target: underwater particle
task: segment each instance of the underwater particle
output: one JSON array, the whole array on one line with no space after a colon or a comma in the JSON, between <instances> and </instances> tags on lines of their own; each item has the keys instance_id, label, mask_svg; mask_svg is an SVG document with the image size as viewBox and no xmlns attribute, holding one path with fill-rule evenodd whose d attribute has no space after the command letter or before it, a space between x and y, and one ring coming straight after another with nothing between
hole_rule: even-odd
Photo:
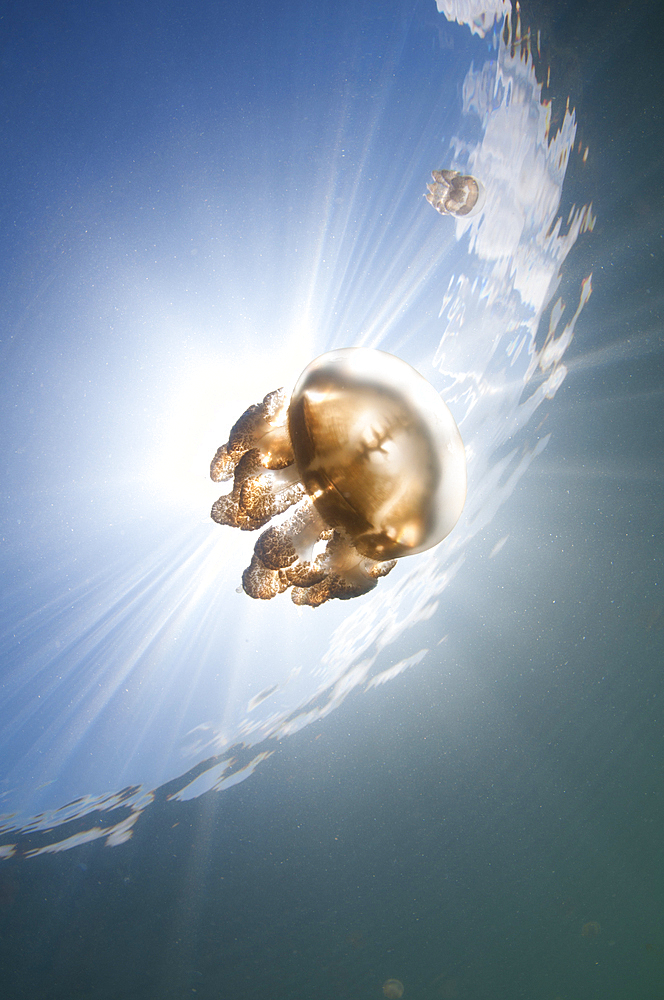
<instances>
[{"instance_id":1,"label":"underwater particle","mask_svg":"<svg viewBox=\"0 0 664 1000\"><path fill-rule=\"evenodd\" d=\"M404 995L404 986L398 979L387 979L383 985L382 988L384 995L390 1000L398 1000Z\"/></svg>"},{"instance_id":2,"label":"underwater particle","mask_svg":"<svg viewBox=\"0 0 664 1000\"><path fill-rule=\"evenodd\" d=\"M233 480L232 492L217 499L210 515L218 523L253 531L295 505L295 511L287 520L264 531L256 543L250 566L243 572L243 590L255 599L269 599L291 587L294 604L317 606L333 598L350 599L373 590L379 578L388 574L400 557L429 549L449 534L461 514L466 494L466 460L462 440L452 415L432 385L404 361L384 352L361 348L348 348L321 355L302 372L289 401L282 389L268 394L261 403L249 407L232 428L228 442L217 450L209 469L213 481Z\"/></svg>"},{"instance_id":3,"label":"underwater particle","mask_svg":"<svg viewBox=\"0 0 664 1000\"><path fill-rule=\"evenodd\" d=\"M583 924L581 931L581 935L584 937L594 937L599 935L601 931L601 925L596 921L590 921Z\"/></svg>"},{"instance_id":4,"label":"underwater particle","mask_svg":"<svg viewBox=\"0 0 664 1000\"><path fill-rule=\"evenodd\" d=\"M450 215L461 217L476 213L481 207L482 197L482 188L479 181L470 175L462 175L457 171L444 169L432 171L433 184L428 184L425 196L428 202L442 215Z\"/></svg>"}]
</instances>

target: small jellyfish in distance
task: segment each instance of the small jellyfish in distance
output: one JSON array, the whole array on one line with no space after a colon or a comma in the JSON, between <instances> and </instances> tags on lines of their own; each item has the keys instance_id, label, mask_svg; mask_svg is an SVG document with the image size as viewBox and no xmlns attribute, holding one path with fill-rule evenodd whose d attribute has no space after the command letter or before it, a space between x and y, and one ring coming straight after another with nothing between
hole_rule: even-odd
<instances>
[{"instance_id":1,"label":"small jellyfish in distance","mask_svg":"<svg viewBox=\"0 0 664 1000\"><path fill-rule=\"evenodd\" d=\"M469 175L461 175L458 171L444 169L432 171L433 184L428 184L425 196L428 202L442 215L450 215L461 217L477 213L483 205L483 190L479 180Z\"/></svg>"},{"instance_id":2,"label":"small jellyfish in distance","mask_svg":"<svg viewBox=\"0 0 664 1000\"><path fill-rule=\"evenodd\" d=\"M282 389L267 394L261 403L249 407L232 428L228 442L217 450L209 469L213 481L233 480L232 491L216 500L210 516L218 523L253 531L294 506L294 511L282 523L268 527L257 540L250 566L243 572L242 587L251 598L269 599L291 587L294 604L318 606L333 598L347 600L366 593L394 568L396 558L430 549L450 533L461 513L466 495L466 458L460 434L451 413L433 386L407 363L385 352L362 348L349 348L326 353L309 364L298 380L290 400Z\"/></svg>"},{"instance_id":3,"label":"small jellyfish in distance","mask_svg":"<svg viewBox=\"0 0 664 1000\"><path fill-rule=\"evenodd\" d=\"M383 995L390 1000L398 1000L404 995L404 987L401 981L394 979L387 979L382 987Z\"/></svg>"}]
</instances>

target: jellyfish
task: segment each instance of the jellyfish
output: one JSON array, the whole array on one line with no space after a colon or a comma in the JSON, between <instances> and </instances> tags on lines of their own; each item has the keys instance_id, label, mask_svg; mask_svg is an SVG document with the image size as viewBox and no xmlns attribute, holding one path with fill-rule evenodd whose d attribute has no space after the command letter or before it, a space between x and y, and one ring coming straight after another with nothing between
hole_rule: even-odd
<instances>
[{"instance_id":1,"label":"jellyfish","mask_svg":"<svg viewBox=\"0 0 664 1000\"><path fill-rule=\"evenodd\" d=\"M293 508L286 519L269 527L258 537L251 562L242 575L242 588L251 598L268 600L292 587L291 598L296 605L319 606L332 598L347 600L367 593L394 568L397 559L433 547L450 533L462 512L466 493L466 460L462 440L453 416L432 385L407 363L385 352L358 347L328 352L307 365L289 398L282 388L266 394L262 402L249 407L231 429L228 442L217 450L209 470L214 482L233 479L232 491L215 501L210 515L217 523L254 531Z\"/></svg>"},{"instance_id":2,"label":"jellyfish","mask_svg":"<svg viewBox=\"0 0 664 1000\"><path fill-rule=\"evenodd\" d=\"M480 210L483 200L483 190L479 180L469 175L461 175L458 171L445 169L432 171L433 184L428 184L425 196L428 202L442 215L453 215L459 217L475 214Z\"/></svg>"},{"instance_id":3,"label":"jellyfish","mask_svg":"<svg viewBox=\"0 0 664 1000\"><path fill-rule=\"evenodd\" d=\"M383 993L388 1000L398 1000L404 995L404 987L401 981L394 979L387 979L382 987Z\"/></svg>"}]
</instances>

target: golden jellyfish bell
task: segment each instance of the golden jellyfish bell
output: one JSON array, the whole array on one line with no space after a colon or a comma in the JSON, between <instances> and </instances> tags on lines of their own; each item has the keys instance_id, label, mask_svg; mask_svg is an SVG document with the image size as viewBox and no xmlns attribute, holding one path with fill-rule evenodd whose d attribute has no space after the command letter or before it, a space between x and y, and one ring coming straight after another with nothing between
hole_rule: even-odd
<instances>
[{"instance_id":1,"label":"golden jellyfish bell","mask_svg":"<svg viewBox=\"0 0 664 1000\"><path fill-rule=\"evenodd\" d=\"M217 450L209 470L213 481L234 480L232 490L214 503L211 516L218 523L255 531L290 507L296 508L287 520L264 531L256 543L251 563L243 575L243 590L251 597L268 600L292 586L292 600L299 605L317 606L332 598L349 599L367 593L395 566L395 559L431 548L449 534L461 514L466 494L466 461L462 440L452 415L434 388L406 362L384 352L359 347L328 352L315 360L303 371L289 400L281 389L270 393L259 403L249 407L232 428L228 442Z\"/></svg>"},{"instance_id":2,"label":"golden jellyfish bell","mask_svg":"<svg viewBox=\"0 0 664 1000\"><path fill-rule=\"evenodd\" d=\"M389 1000L398 1000L404 995L404 986L398 979L387 979L382 987L383 993Z\"/></svg>"},{"instance_id":3,"label":"golden jellyfish bell","mask_svg":"<svg viewBox=\"0 0 664 1000\"><path fill-rule=\"evenodd\" d=\"M462 439L451 413L433 386L407 363L382 351L357 348L332 351L313 361L300 376L290 401L288 418L290 437L301 480L322 518L330 527L344 531L360 553L378 562L416 553L434 546L450 533L461 513L466 496L466 461Z\"/></svg>"}]
</instances>

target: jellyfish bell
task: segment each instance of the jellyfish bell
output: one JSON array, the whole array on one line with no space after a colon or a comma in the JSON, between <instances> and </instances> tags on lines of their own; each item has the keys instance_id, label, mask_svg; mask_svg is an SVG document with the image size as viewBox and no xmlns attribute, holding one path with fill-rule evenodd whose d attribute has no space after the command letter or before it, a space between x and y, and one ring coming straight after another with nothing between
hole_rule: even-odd
<instances>
[{"instance_id":1,"label":"jellyfish bell","mask_svg":"<svg viewBox=\"0 0 664 1000\"><path fill-rule=\"evenodd\" d=\"M466 494L466 462L462 440L452 414L433 387L408 364L385 352L361 348L332 351L314 360L301 375L289 400L281 389L267 395L261 404L250 407L233 427L227 444L218 449L210 468L213 480L234 478L232 492L216 501L211 514L215 521L252 531L297 503L296 511L285 523L270 528L257 540L251 564L243 575L243 589L252 597L268 599L292 586L293 602L316 606L332 598L350 599L374 588L378 578L390 572L397 558L429 549L449 534L461 514ZM325 542L324 552L315 551Z\"/></svg>"},{"instance_id":2,"label":"jellyfish bell","mask_svg":"<svg viewBox=\"0 0 664 1000\"><path fill-rule=\"evenodd\" d=\"M485 198L484 187L478 179L469 175L461 175L459 171L444 169L432 171L433 184L427 184L426 200L442 215L452 215L458 217L474 216L480 212L484 204Z\"/></svg>"},{"instance_id":3,"label":"jellyfish bell","mask_svg":"<svg viewBox=\"0 0 664 1000\"><path fill-rule=\"evenodd\" d=\"M465 455L459 432L451 413L431 384L409 365L389 353L357 348L330 352L313 361L300 376L290 401L288 416L290 436L302 483L325 523L348 534L359 552L373 560L386 560L423 551L440 542L455 526L464 504L466 488Z\"/></svg>"},{"instance_id":4,"label":"jellyfish bell","mask_svg":"<svg viewBox=\"0 0 664 1000\"><path fill-rule=\"evenodd\" d=\"M388 998L388 1000L398 1000L404 995L404 987L402 982L396 979L388 979L383 984L382 989L384 996Z\"/></svg>"}]
</instances>

